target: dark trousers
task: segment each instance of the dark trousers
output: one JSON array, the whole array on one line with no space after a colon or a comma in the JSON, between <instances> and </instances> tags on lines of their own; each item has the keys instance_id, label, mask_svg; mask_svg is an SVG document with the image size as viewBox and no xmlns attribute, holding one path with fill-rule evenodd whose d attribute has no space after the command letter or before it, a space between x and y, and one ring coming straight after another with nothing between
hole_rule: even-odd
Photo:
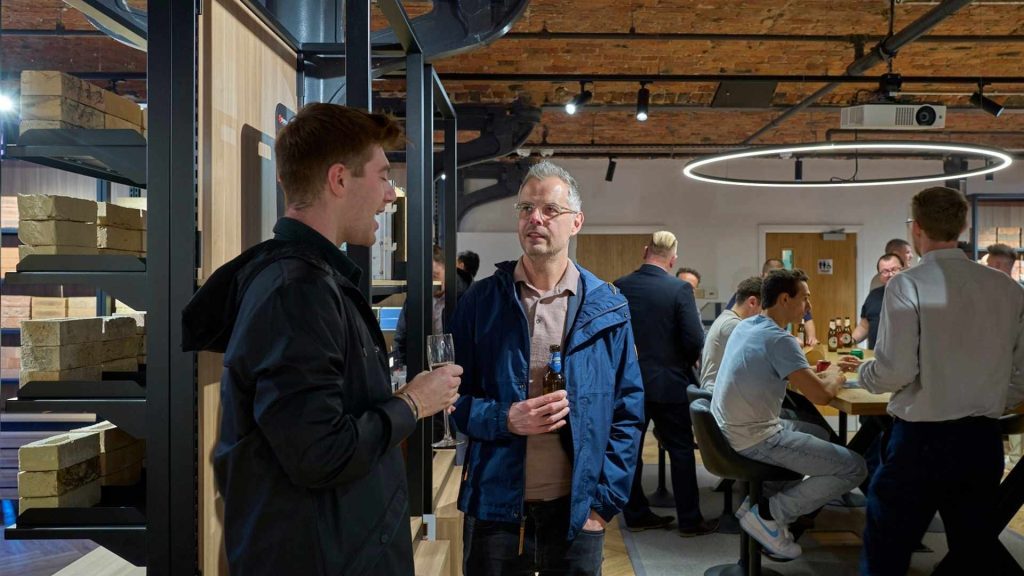
<instances>
[{"instance_id":1,"label":"dark trousers","mask_svg":"<svg viewBox=\"0 0 1024 576\"><path fill-rule=\"evenodd\" d=\"M526 503L522 553L520 553L520 524L514 523L485 521L467 516L464 521L464 556L463 571L466 576L532 576L536 572L543 576L565 575L584 576L600 576L603 556L604 532L579 532L574 540L568 541L570 503L568 496L551 502Z\"/></svg>"},{"instance_id":2,"label":"dark trousers","mask_svg":"<svg viewBox=\"0 0 1024 576\"><path fill-rule=\"evenodd\" d=\"M703 520L699 505L699 499L694 451L695 446L688 405L684 403L674 404L651 402L646 402L645 409L647 423L654 421L660 443L667 451L670 462L672 489L675 499L679 529L696 528ZM651 511L642 484L643 463L642 450L647 428L646 423L641 438L640 451L629 500L622 512L627 525L640 520Z\"/></svg>"},{"instance_id":3,"label":"dark trousers","mask_svg":"<svg viewBox=\"0 0 1024 576\"><path fill-rule=\"evenodd\" d=\"M997 420L988 418L965 418L947 422L906 422L896 418L880 465L870 483L861 564L862 575L904 575L908 569L913 548L919 543L936 511L941 515L946 531L949 554L945 563L951 565L954 574L997 574L990 564L997 558L997 530L992 528L1003 465L1003 449Z\"/></svg>"}]
</instances>

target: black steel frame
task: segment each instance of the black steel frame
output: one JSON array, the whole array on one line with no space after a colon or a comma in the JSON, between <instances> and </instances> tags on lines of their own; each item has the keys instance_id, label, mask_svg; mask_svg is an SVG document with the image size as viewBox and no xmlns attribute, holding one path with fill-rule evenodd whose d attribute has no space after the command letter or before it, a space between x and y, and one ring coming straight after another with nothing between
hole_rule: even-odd
<instances>
[{"instance_id":1,"label":"black steel frame","mask_svg":"<svg viewBox=\"0 0 1024 576\"><path fill-rule=\"evenodd\" d=\"M147 440L146 483L127 495L105 490L99 507L29 510L4 532L9 539L92 539L132 562L145 565L150 576L195 575L198 571L197 456L198 451L195 354L180 352L181 312L195 291L196 191L195 126L197 7L193 2L156 2L148 12L149 141L114 143L137 157L145 149L146 167L143 183L136 176L131 183L148 187L147 259L122 256L31 256L5 279L12 283L89 284L147 311L147 367L138 374L109 374L104 382L47 383L46 387L26 383L19 398L7 402L11 411L95 412ZM76 148L50 150L38 148L24 159L81 173L75 162L55 163L97 145L101 148L115 135L101 134L73 144ZM117 181L116 174L92 171L91 176Z\"/></svg>"},{"instance_id":2,"label":"black steel frame","mask_svg":"<svg viewBox=\"0 0 1024 576\"><path fill-rule=\"evenodd\" d=\"M989 194L979 193L977 194L969 194L966 198L970 201L971 213L971 248L973 252L972 257L976 262L983 250L979 247L978 236L978 211L979 205L987 201L1007 201L1024 203L1024 194Z\"/></svg>"}]
</instances>

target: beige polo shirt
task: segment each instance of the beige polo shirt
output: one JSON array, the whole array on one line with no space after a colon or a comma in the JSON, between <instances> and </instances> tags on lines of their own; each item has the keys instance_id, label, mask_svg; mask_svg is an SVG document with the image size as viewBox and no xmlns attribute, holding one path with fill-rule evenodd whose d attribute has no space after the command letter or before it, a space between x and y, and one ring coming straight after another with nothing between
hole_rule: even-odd
<instances>
[{"instance_id":1,"label":"beige polo shirt","mask_svg":"<svg viewBox=\"0 0 1024 576\"><path fill-rule=\"evenodd\" d=\"M515 267L514 276L530 330L530 378L528 392L530 398L542 395L543 383L550 357L549 346L555 344L562 345L569 295L575 295L580 276L578 268L570 261L563 276L551 291L542 292L528 282L521 258ZM525 497L527 501L547 501L570 495L572 468L570 458L563 448L557 433L529 435L527 441Z\"/></svg>"}]
</instances>

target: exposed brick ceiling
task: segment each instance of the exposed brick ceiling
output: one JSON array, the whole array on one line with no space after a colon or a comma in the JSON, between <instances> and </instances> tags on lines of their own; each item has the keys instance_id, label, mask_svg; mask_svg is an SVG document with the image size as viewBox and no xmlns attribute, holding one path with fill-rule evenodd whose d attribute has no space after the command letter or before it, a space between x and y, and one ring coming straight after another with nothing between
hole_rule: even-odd
<instances>
[{"instance_id":1,"label":"exposed brick ceiling","mask_svg":"<svg viewBox=\"0 0 1024 576\"><path fill-rule=\"evenodd\" d=\"M888 30L889 2L884 0L746 0L728 3L708 0L532 0L510 35L476 51L433 62L443 79L447 74L551 74L545 82L492 79L466 81L444 80L454 102L499 103L520 99L544 107L543 120L528 140L531 147L572 144L603 146L678 146L682 149L740 142L823 84L797 81L779 83L767 107L755 109L710 108L718 82L656 82L650 85L652 112L646 124L635 121L633 112L638 84L634 81L591 84L595 101L574 117L559 108L580 88L577 82L558 81L561 74L628 75L841 75L855 58L856 37L868 37L864 47L869 50ZM943 21L928 36L966 36L978 38L945 42L928 39L905 46L894 61L894 71L912 77L1024 76L1024 5L1018 2L976 2ZM985 143L1024 150L1024 84L1001 84L985 87L1008 110L998 119L970 107L967 95L976 88L969 84L905 84L904 91L935 94L903 96L906 101L940 103L951 106L945 132L913 133L913 137ZM34 37L5 35L0 42L4 75L26 68L92 72L145 72L145 54L103 37ZM868 98L875 84L844 84L813 107L790 118L757 141L764 144L818 141L839 124L838 108ZM5 29L92 29L84 18L58 0L5 0L0 6L0 24ZM643 35L684 33L838 37L830 41L657 40ZM933 7L934 3L906 0L896 6L895 30L899 31ZM611 39L546 39L515 37L519 33L632 33L636 36ZM118 84L119 91L145 98L145 81L131 80ZM383 95L401 95L404 82L391 80L374 84ZM429 2L406 1L407 10L414 16L430 9ZM983 41L980 37L1015 36L1000 42ZM886 72L884 64L866 73L873 76ZM385 25L377 14L374 28Z\"/></svg>"}]
</instances>

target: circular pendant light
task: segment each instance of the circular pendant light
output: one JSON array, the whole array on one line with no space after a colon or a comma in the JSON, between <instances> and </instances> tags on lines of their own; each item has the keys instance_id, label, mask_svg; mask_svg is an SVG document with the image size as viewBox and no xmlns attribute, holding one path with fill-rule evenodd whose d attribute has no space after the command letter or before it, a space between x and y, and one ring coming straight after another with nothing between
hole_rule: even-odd
<instances>
[{"instance_id":1,"label":"circular pendant light","mask_svg":"<svg viewBox=\"0 0 1024 576\"><path fill-rule=\"evenodd\" d=\"M697 158L686 164L683 171L687 177L704 182L742 186L795 188L828 187L856 187L937 182L960 179L992 173L1009 167L1013 162L1010 155L998 149L970 144L896 141L856 141L854 142L802 144L764 147ZM805 158L811 155L823 155L847 152L862 152L866 151L954 154L980 157L986 159L985 166L952 173L941 173L919 176L854 180L836 180L818 181L808 180L776 181L725 177L699 172L698 169L731 160L777 156L794 156Z\"/></svg>"}]
</instances>

